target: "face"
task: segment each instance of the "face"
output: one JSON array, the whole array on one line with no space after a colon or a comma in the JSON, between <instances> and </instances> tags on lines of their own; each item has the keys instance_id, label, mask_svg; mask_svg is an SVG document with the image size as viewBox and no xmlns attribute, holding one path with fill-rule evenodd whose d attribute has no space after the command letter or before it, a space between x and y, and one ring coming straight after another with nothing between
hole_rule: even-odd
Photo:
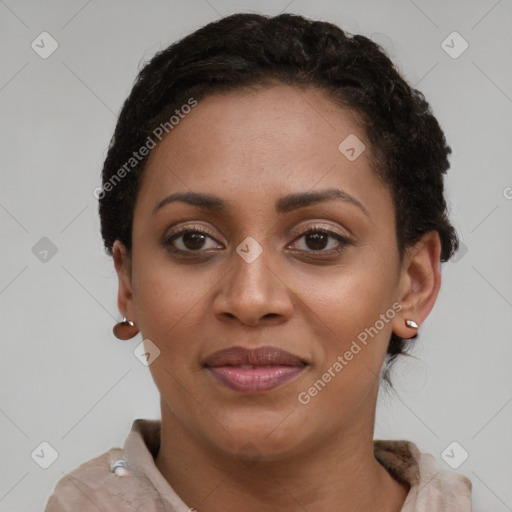
<instances>
[{"instance_id":1,"label":"face","mask_svg":"<svg viewBox=\"0 0 512 512\"><path fill-rule=\"evenodd\" d=\"M257 91L212 95L202 100L150 154L134 213L132 256L123 260L127 288L120 290L119 306L127 317L136 321L150 353L155 345L161 351L149 367L169 416L196 439L235 455L251 442L261 454L275 457L310 448L338 433L358 432L371 427L381 369L392 330L402 321L399 302L412 281L399 263L393 203L389 192L369 165L369 142L351 112L333 104L320 90L277 86ZM340 143L354 134L367 148L355 159L359 149L340 151ZM179 199L173 194L190 194Z\"/></svg>"}]
</instances>

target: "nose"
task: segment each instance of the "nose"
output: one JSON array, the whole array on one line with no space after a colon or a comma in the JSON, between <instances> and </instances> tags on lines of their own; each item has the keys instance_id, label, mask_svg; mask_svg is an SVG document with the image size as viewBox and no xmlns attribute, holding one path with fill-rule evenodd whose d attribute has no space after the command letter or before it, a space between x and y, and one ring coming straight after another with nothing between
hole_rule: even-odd
<instances>
[{"instance_id":1,"label":"nose","mask_svg":"<svg viewBox=\"0 0 512 512\"><path fill-rule=\"evenodd\" d=\"M250 263L246 261L235 252L233 256L233 265L222 281L222 286L214 301L214 314L220 321L237 321L248 326L256 326L263 322L267 323L281 323L290 318L293 313L293 303L291 299L293 292L280 277L278 266L270 267L270 258L266 256L267 249L262 252L258 258Z\"/></svg>"}]
</instances>

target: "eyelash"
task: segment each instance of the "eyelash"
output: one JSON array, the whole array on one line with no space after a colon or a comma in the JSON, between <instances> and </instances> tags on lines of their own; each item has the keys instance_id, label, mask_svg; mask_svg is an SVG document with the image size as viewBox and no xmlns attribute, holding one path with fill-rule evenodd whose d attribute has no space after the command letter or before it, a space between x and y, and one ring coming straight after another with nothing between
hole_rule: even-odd
<instances>
[{"instance_id":1,"label":"eyelash","mask_svg":"<svg viewBox=\"0 0 512 512\"><path fill-rule=\"evenodd\" d=\"M308 235L319 233L327 235L341 243L337 248L328 250L307 250L306 253L312 255L317 255L330 256L341 253L345 246L351 245L351 241L338 233L321 226L312 226L294 239L294 241L298 240ZM192 255L195 253L209 252L202 250L187 250L177 249L172 245L173 241L188 233L198 233L206 236L216 241L209 233L199 226L190 226L173 233L163 240L162 246L168 250L172 255Z\"/></svg>"}]
</instances>

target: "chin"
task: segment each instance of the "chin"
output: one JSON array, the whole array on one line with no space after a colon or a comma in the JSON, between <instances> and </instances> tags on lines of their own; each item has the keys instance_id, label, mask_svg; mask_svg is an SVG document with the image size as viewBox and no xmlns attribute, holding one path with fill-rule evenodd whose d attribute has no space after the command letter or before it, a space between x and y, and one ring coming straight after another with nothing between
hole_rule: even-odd
<instances>
[{"instance_id":1,"label":"chin","mask_svg":"<svg viewBox=\"0 0 512 512\"><path fill-rule=\"evenodd\" d=\"M262 414L245 412L242 416L223 421L222 425L229 425L228 435L223 435L222 439L212 440L221 450L245 461L251 462L266 460L270 461L284 459L295 452L301 445L305 443L308 436L304 428L304 422L297 423L297 415L287 412Z\"/></svg>"}]
</instances>

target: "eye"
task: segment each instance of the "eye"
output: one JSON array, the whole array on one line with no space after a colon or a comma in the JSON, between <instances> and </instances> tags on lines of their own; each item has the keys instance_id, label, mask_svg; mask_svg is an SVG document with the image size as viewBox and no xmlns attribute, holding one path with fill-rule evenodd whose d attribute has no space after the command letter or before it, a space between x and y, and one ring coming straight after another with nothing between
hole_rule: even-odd
<instances>
[{"instance_id":1,"label":"eye","mask_svg":"<svg viewBox=\"0 0 512 512\"><path fill-rule=\"evenodd\" d=\"M210 249L219 248L219 243L207 232L199 226L191 226L175 232L165 238L162 245L172 253L184 253L205 252ZM216 243L212 246L208 247L206 243L209 238Z\"/></svg>"},{"instance_id":2,"label":"eye","mask_svg":"<svg viewBox=\"0 0 512 512\"><path fill-rule=\"evenodd\" d=\"M350 240L336 232L322 227L314 227L301 234L296 240L304 239L302 246L298 249L315 254L325 254L329 255L338 253L342 251L344 247L351 244Z\"/></svg>"},{"instance_id":3,"label":"eye","mask_svg":"<svg viewBox=\"0 0 512 512\"><path fill-rule=\"evenodd\" d=\"M180 255L211 252L213 250L225 248L218 242L205 230L200 226L190 226L174 232L167 236L162 243L163 247L173 254ZM342 251L344 247L351 244L350 240L338 233L324 227L312 227L295 239L292 245L300 245L296 249L312 254L329 255L337 254ZM301 245L296 242L304 239ZM210 240L210 246L208 246L208 240Z\"/></svg>"}]
</instances>

